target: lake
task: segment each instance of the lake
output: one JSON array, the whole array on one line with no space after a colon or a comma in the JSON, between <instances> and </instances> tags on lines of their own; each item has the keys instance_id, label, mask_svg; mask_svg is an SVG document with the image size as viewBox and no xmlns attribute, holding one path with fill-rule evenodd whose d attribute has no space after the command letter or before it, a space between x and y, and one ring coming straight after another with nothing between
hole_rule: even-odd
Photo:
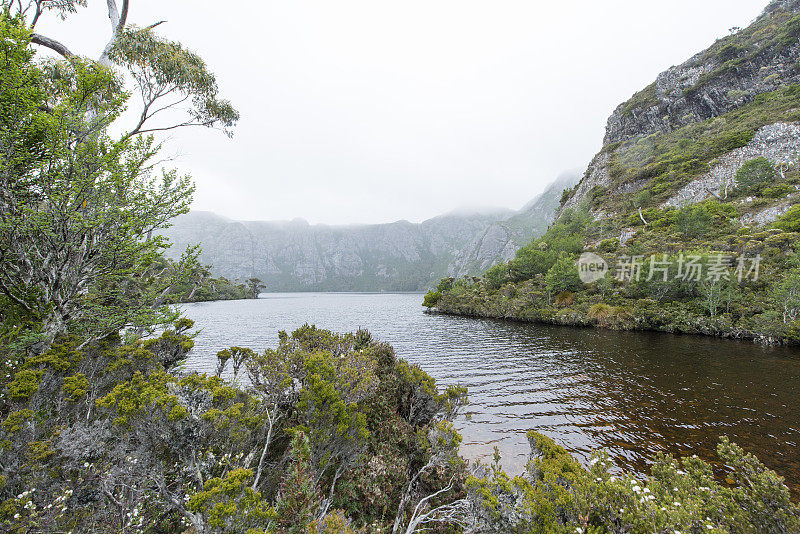
<instances>
[{"instance_id":1,"label":"lake","mask_svg":"<svg viewBox=\"0 0 800 534\"><path fill-rule=\"evenodd\" d=\"M800 405L796 402L800 377L800 351L703 337L545 326L427 314L422 311L422 294L262 294L259 300L227 301L183 305L184 312L201 330L186 367L213 373L217 351L235 345L260 351L277 345L277 332L309 324L343 333L366 327L375 338L393 345L398 356L421 366L442 385L458 383L468 387L470 404L456 424L464 436L463 455L469 458L490 459L495 445L500 450L506 470L520 472L530 451L524 434L531 429L547 434L584 461L593 449L606 448L619 466L643 473L655 451L714 459L718 436L726 435L781 474L796 492L800 486Z\"/></svg>"}]
</instances>

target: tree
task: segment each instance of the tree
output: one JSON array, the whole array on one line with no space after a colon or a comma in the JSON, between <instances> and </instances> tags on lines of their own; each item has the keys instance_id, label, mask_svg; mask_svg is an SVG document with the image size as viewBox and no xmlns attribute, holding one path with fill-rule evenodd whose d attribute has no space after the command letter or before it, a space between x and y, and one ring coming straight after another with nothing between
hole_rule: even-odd
<instances>
[{"instance_id":1,"label":"tree","mask_svg":"<svg viewBox=\"0 0 800 534\"><path fill-rule=\"evenodd\" d=\"M248 290L249 298L257 299L260 293L267 287L260 279L254 277L247 280L246 285Z\"/></svg>"},{"instance_id":2,"label":"tree","mask_svg":"<svg viewBox=\"0 0 800 534\"><path fill-rule=\"evenodd\" d=\"M31 31L43 14L53 11L65 16L85 4L80 1L48 2L36 0L27 4L34 14L29 26L25 23L23 2L9 3L18 16L0 15L2 50L0 141L0 293L10 309L3 314L4 329L18 329L24 321L35 351L43 352L60 333L78 332L88 342L131 325L140 330L175 319L163 305L165 295L185 279L186 273L180 269L156 284L142 284L167 244L154 234L176 216L187 211L194 188L189 179L159 168L156 159L161 145L144 133L196 125L229 129L239 117L229 103L218 99L215 79L198 56L152 34L152 28L131 31L126 25L129 2L125 0L120 11L114 0L107 0L113 35L96 62L74 56L65 45ZM146 108L135 126L119 138L108 134L129 102L121 76L112 67L124 67L134 79ZM190 103L187 119L171 124L150 124L155 115L186 102ZM47 47L64 56L64 61L37 62L29 44ZM189 268L195 258L189 251L177 266Z\"/></svg>"},{"instance_id":3,"label":"tree","mask_svg":"<svg viewBox=\"0 0 800 534\"><path fill-rule=\"evenodd\" d=\"M800 271L796 270L789 273L786 278L776 289L774 295L779 307L782 311L784 324L792 323L800 317Z\"/></svg>"},{"instance_id":4,"label":"tree","mask_svg":"<svg viewBox=\"0 0 800 534\"><path fill-rule=\"evenodd\" d=\"M550 296L567 291L574 291L580 288L582 284L578 270L573 260L566 256L561 256L556 262L548 271L545 277L545 281L548 292Z\"/></svg>"},{"instance_id":5,"label":"tree","mask_svg":"<svg viewBox=\"0 0 800 534\"><path fill-rule=\"evenodd\" d=\"M737 187L744 192L758 194L764 186L774 182L778 174L775 168L767 158L763 157L759 157L748 161L736 172L735 179Z\"/></svg>"},{"instance_id":6,"label":"tree","mask_svg":"<svg viewBox=\"0 0 800 534\"><path fill-rule=\"evenodd\" d=\"M678 230L687 238L697 238L708 232L711 228L713 223L713 217L703 204L698 205L688 205L676 211L674 215L674 223Z\"/></svg>"},{"instance_id":7,"label":"tree","mask_svg":"<svg viewBox=\"0 0 800 534\"><path fill-rule=\"evenodd\" d=\"M488 287L491 289L497 289L510 280L509 276L510 268L508 263L501 263L492 267L484 274L484 278Z\"/></svg>"}]
</instances>

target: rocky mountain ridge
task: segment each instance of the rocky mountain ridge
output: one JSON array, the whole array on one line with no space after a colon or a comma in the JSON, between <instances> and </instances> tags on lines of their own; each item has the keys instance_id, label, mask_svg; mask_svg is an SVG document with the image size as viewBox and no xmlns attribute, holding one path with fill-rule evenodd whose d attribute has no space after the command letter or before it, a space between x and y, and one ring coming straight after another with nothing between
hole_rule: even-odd
<instances>
[{"instance_id":1,"label":"rocky mountain ridge","mask_svg":"<svg viewBox=\"0 0 800 534\"><path fill-rule=\"evenodd\" d=\"M800 0L778 0L771 3L764 12L752 25L718 41L708 49L696 55L684 63L659 74L655 82L618 107L608 120L604 145L620 142L635 137L670 132L693 123L722 115L754 100L757 95L773 91L782 86L800 83ZM771 31L778 26L780 31Z\"/></svg>"},{"instance_id":2,"label":"rocky mountain ridge","mask_svg":"<svg viewBox=\"0 0 800 534\"><path fill-rule=\"evenodd\" d=\"M212 266L213 275L234 279L259 278L265 282L268 291L409 291L424 290L444 276L480 274L487 267L511 257L519 246L545 231L554 218L563 189L577 181L577 177L561 178L519 212L508 210L461 210L416 224L405 221L377 225L343 226L311 225L304 221L274 222L235 221L207 212L193 212L177 218L164 234L173 244L167 255L174 260L187 245L201 244L200 262Z\"/></svg>"},{"instance_id":3,"label":"rocky mountain ridge","mask_svg":"<svg viewBox=\"0 0 800 534\"><path fill-rule=\"evenodd\" d=\"M680 207L716 197L727 187L734 187L734 176L748 160L762 156L778 167L787 169L796 164L800 150L800 140L797 136L800 115L790 106L780 113L768 111L776 94L785 93L782 104L791 103L793 88L800 84L800 0L775 0L751 25L717 41L714 45L685 62L660 74L655 82L616 108L608 120L603 149L590 163L581 181L559 211L559 217L567 210L581 207L588 208L598 220L610 218L637 205L634 194L651 186L654 178L668 181L665 170L674 166L668 157L658 158L659 144L672 143L671 153L680 153L679 145L701 142L718 143L720 147L703 147L694 159L687 159L682 169L668 171L672 175L691 176L659 189L671 194L659 202L660 207ZM772 210L771 206L764 209L766 217L745 214L742 221L774 222L785 210ZM758 120L747 116L749 108L761 114ZM595 201L602 194L604 201ZM639 208L648 203L639 201Z\"/></svg>"}]
</instances>

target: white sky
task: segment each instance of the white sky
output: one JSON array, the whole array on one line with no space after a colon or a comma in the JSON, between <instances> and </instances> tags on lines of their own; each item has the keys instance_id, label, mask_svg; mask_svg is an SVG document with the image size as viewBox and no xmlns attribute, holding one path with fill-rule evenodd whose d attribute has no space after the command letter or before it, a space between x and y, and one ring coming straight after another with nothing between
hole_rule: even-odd
<instances>
[{"instance_id":1,"label":"white sky","mask_svg":"<svg viewBox=\"0 0 800 534\"><path fill-rule=\"evenodd\" d=\"M236 219L263 220L300 218L330 224L418 221L464 206L521 207L565 169L582 169L601 147L606 119L617 105L654 80L659 72L686 59L728 33L730 27L747 25L764 9L768 0L611 0L537 1L405 0L286 0L280 1L132 0L130 22L143 25L166 19L159 32L202 54L217 76L224 97L231 99L243 116L232 141L212 130L186 130L173 134L167 147L180 156L173 164L194 177L198 187L193 209L208 210ZM97 57L109 33L104 1L89 0L89 9L63 23L52 17L38 25L39 32L63 41L76 52Z\"/></svg>"}]
</instances>

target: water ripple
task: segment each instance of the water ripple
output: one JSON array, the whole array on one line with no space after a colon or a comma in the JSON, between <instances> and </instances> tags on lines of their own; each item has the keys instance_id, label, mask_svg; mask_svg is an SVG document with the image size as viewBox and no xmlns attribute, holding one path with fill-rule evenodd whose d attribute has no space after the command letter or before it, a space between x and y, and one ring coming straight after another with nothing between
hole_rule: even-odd
<instances>
[{"instance_id":1,"label":"water ripple","mask_svg":"<svg viewBox=\"0 0 800 534\"><path fill-rule=\"evenodd\" d=\"M395 347L398 356L423 367L441 385L461 383L469 388L470 406L457 424L464 435L464 454L471 458L490 458L495 445L500 449L506 469L521 470L529 452L525 435L531 428L553 437L583 460L595 449L606 448L621 467L644 471L654 450L681 455L696 454L712 460L718 435L726 434L786 478L795 489L800 485L800 466L797 445L800 440L800 409L795 401L800 383L800 359L794 351L705 338L551 327L423 314L419 294L268 294L258 300L191 304L183 308L201 329L188 367L207 372L214 371L216 352L233 344L259 350L275 346L279 330L292 331L306 322L335 331L353 331L361 326Z\"/></svg>"}]
</instances>

